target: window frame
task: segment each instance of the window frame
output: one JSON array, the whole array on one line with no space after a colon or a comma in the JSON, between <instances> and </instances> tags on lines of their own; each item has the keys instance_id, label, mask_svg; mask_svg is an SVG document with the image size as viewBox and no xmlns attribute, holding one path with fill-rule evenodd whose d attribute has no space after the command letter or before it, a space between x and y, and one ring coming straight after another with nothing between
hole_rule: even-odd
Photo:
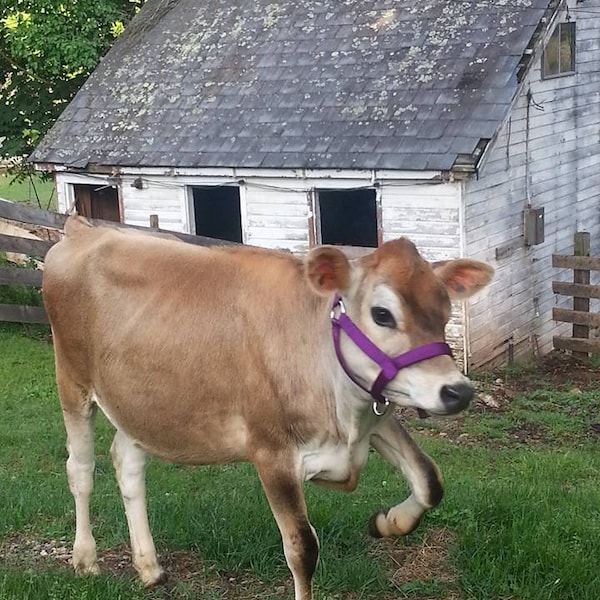
<instances>
[{"instance_id":1,"label":"window frame","mask_svg":"<svg viewBox=\"0 0 600 600\"><path fill-rule=\"evenodd\" d=\"M573 21L558 22L544 47L541 60L541 74L542 80L568 76L576 73L576 23ZM562 70L561 40L563 36L563 31L567 32L569 39L570 61L569 70ZM552 44L556 44L556 49L558 53L557 64L557 71L548 71L546 60L548 48Z\"/></svg>"},{"instance_id":2,"label":"window frame","mask_svg":"<svg viewBox=\"0 0 600 600\"><path fill-rule=\"evenodd\" d=\"M191 234L207 237L224 241L242 244L246 244L245 210L243 194L243 187L237 183L233 184L230 183L216 184L195 183L187 186L188 190L188 209L189 227ZM217 194L225 189L235 189L237 192L237 209L239 209L239 239L234 240L229 237L221 237L209 236L205 231L199 230L198 225L199 214L194 191L198 191L200 195L204 190L210 195L216 192ZM237 213L236 215L236 230L237 228Z\"/></svg>"},{"instance_id":3,"label":"window frame","mask_svg":"<svg viewBox=\"0 0 600 600\"><path fill-rule=\"evenodd\" d=\"M347 248L353 247L358 248L367 248L374 249L381 245L382 241L382 224L381 197L379 187L356 188L341 188L317 187L312 189L311 197L312 227L311 245L316 244L330 244ZM364 192L369 192L374 194L375 213L374 217L375 235L374 245L362 246L323 240L322 211L322 207L320 195L334 192L340 194L348 194Z\"/></svg>"}]
</instances>

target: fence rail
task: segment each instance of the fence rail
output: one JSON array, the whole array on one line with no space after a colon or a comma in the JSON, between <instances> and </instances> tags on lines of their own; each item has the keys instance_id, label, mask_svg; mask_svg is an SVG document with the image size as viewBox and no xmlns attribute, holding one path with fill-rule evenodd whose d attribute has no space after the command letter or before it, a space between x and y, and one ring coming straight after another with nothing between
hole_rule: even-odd
<instances>
[{"instance_id":1,"label":"fence rail","mask_svg":"<svg viewBox=\"0 0 600 600\"><path fill-rule=\"evenodd\" d=\"M38 226L54 231L63 229L68 216L61 214L7 201L0 199L0 218L13 222ZM200 236L159 229L157 215L151 215L149 228L93 219L88 220L95 225L107 225L114 228L134 229L161 236L175 237L184 242L202 246L229 245L234 243ZM24 238L10 235L0 234L0 253L7 252L22 254L41 261L55 241ZM47 323L48 319L43 307L12 304L0 304L0 321L31 323ZM0 286L15 285L31 288L40 288L42 283L42 271L30 268L12 267L0 267Z\"/></svg>"},{"instance_id":2,"label":"fence rail","mask_svg":"<svg viewBox=\"0 0 600 600\"><path fill-rule=\"evenodd\" d=\"M590 271L600 270L600 257L590 257L590 233L579 232L574 235L574 255L552 255L552 266L557 268L573 269L573 283L561 282L552 282L553 293L573 297L573 309L553 308L553 320L560 322L573 324L572 337L553 336L553 345L555 349L571 351L575 357L587 358L590 353L600 353L600 339L589 339L590 328L600 328L600 314L590 312L590 298L600 298L600 286L590 284Z\"/></svg>"}]
</instances>

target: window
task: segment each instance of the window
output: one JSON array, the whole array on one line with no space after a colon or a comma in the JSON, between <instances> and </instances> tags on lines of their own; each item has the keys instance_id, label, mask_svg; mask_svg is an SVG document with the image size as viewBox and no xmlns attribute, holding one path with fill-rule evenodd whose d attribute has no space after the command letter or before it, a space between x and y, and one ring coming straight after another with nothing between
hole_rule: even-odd
<instances>
[{"instance_id":1,"label":"window","mask_svg":"<svg viewBox=\"0 0 600 600\"><path fill-rule=\"evenodd\" d=\"M340 245L369 247L378 247L377 209L376 192L373 188L363 190L317 190L318 213L320 237L320 243Z\"/></svg>"},{"instance_id":2,"label":"window","mask_svg":"<svg viewBox=\"0 0 600 600\"><path fill-rule=\"evenodd\" d=\"M77 184L73 184L73 190L77 214L88 218L119 222L120 220L120 212L117 187L111 186L85 185Z\"/></svg>"},{"instance_id":3,"label":"window","mask_svg":"<svg viewBox=\"0 0 600 600\"><path fill-rule=\"evenodd\" d=\"M542 58L542 77L543 79L570 74L575 71L575 22L567 22L565 23L559 23L552 34L544 50Z\"/></svg>"},{"instance_id":4,"label":"window","mask_svg":"<svg viewBox=\"0 0 600 600\"><path fill-rule=\"evenodd\" d=\"M239 186L206 186L204 187L193 187L192 190L195 230L195 234L219 239L242 243L242 229Z\"/></svg>"}]
</instances>

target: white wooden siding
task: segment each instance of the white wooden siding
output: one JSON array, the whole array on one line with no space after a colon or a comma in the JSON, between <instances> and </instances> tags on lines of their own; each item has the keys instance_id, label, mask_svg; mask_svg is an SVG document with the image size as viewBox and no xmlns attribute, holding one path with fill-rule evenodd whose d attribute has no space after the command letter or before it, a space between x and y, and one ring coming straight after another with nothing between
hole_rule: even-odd
<instances>
[{"instance_id":1,"label":"white wooden siding","mask_svg":"<svg viewBox=\"0 0 600 600\"><path fill-rule=\"evenodd\" d=\"M442 184L392 185L382 185L380 195L381 202L383 235L384 241L403 236L411 239L428 260L441 260L461 256L460 185L453 183Z\"/></svg>"},{"instance_id":2,"label":"white wooden siding","mask_svg":"<svg viewBox=\"0 0 600 600\"><path fill-rule=\"evenodd\" d=\"M121 186L121 193L124 221L129 224L149 227L149 216L157 213L159 220L159 226L163 229L181 232L191 232L186 207L188 201L185 186L179 185L166 185L159 181L146 181L142 189L132 188L134 177L124 177Z\"/></svg>"},{"instance_id":3,"label":"white wooden siding","mask_svg":"<svg viewBox=\"0 0 600 600\"><path fill-rule=\"evenodd\" d=\"M307 252L309 247L309 207L307 191L302 190L274 188L258 185L248 182L245 192L246 222L244 226L245 232L245 240L247 244L271 248L279 248L301 253Z\"/></svg>"},{"instance_id":4,"label":"white wooden siding","mask_svg":"<svg viewBox=\"0 0 600 600\"><path fill-rule=\"evenodd\" d=\"M482 365L505 352L511 339L517 353L530 353L537 347L544 353L552 350L552 335L569 335L570 325L552 322L552 307L570 308L571 299L552 294L551 280L572 280L572 271L551 268L551 254L556 253L572 254L575 231L591 232L592 254L600 255L600 72L597 67L600 62L600 1L594 0L584 4L569 0L577 31L576 74L542 81L540 63L541 47L512 110L492 146L478 179L465 182L465 229L467 254L491 262L497 269L490 293L468 307L468 318L470 363L475 366ZM545 207L545 243L527 248L520 243L510 244L523 234L523 212L528 200L528 190L532 207ZM529 106L529 139L527 143L527 90L544 110ZM495 251L504 248L506 256L496 262Z\"/></svg>"}]
</instances>

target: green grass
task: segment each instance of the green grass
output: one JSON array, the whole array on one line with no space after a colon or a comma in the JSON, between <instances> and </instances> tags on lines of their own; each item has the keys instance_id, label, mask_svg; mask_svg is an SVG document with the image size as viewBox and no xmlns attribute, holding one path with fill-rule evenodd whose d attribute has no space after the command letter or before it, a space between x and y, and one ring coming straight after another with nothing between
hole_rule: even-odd
<instances>
[{"instance_id":1,"label":"green grass","mask_svg":"<svg viewBox=\"0 0 600 600\"><path fill-rule=\"evenodd\" d=\"M14 176L0 171L0 198L17 202L23 202L41 208L48 210L53 210L56 206L56 199L54 186L54 182L51 180L44 179L38 175L29 176L23 181L16 181Z\"/></svg>"},{"instance_id":2,"label":"green grass","mask_svg":"<svg viewBox=\"0 0 600 600\"><path fill-rule=\"evenodd\" d=\"M600 583L600 457L596 442L585 434L586 425L598 418L596 393L539 390L517 399L501 413L470 414L459 424L469 443L440 436L442 426L429 425L414 437L437 460L446 481L446 495L440 507L426 516L418 530L403 540L371 540L365 530L371 513L399 502L407 494L404 480L388 465L373 454L355 493L347 494L306 486L309 512L320 539L322 552L315 580L317 600L372 600L454 598L465 600L597 600ZM54 382L52 348L44 338L45 330L2 324L0 336L0 600L76 599L185 599L266 598L280 600L292 598L291 578L284 563L280 537L253 469L248 465L188 468L150 461L147 478L150 521L158 550L172 576L169 586L152 591L142 589L130 567L117 566L126 551L128 535L121 503L108 455L112 434L106 420L100 417L97 430L97 468L92 505L93 526L100 554L105 560L102 577L76 578L64 560L40 555L44 542L67 547L72 543L75 523L73 505L65 474L65 438ZM530 445L514 437L515 426L533 426L543 427L543 434ZM410 571L425 555L429 556L426 570ZM445 540L437 550L431 539ZM493 441L484 437L493 431Z\"/></svg>"}]
</instances>

